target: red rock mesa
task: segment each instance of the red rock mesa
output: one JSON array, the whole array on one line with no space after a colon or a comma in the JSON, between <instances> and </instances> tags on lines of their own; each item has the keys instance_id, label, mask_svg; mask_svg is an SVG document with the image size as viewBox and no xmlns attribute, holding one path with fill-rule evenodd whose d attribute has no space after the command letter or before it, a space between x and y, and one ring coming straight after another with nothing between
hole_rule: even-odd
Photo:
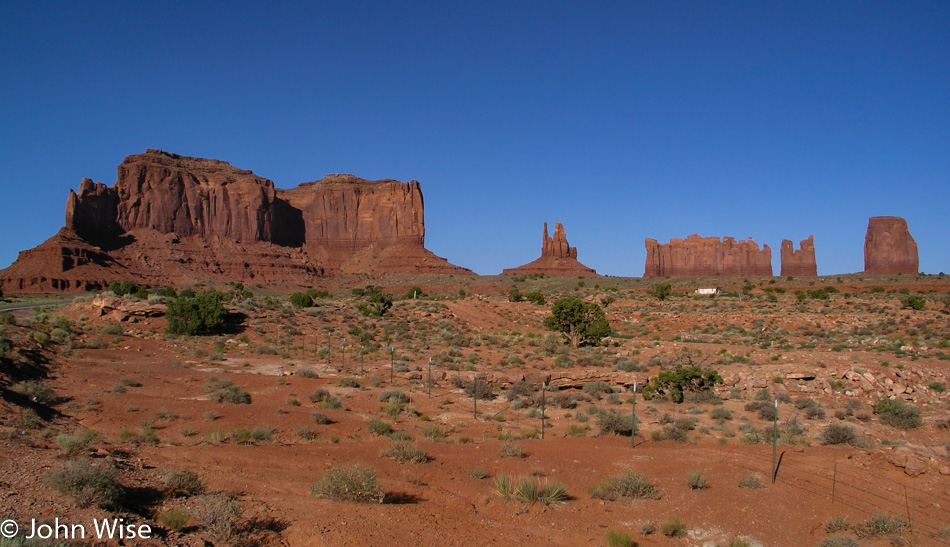
<instances>
[{"instance_id":1,"label":"red rock mesa","mask_svg":"<svg viewBox=\"0 0 950 547\"><path fill-rule=\"evenodd\" d=\"M865 261L865 272L871 274L919 274L919 265L917 244L910 234L906 220L900 217L888 216L870 217L866 235L864 251Z\"/></svg>"},{"instance_id":2,"label":"red rock mesa","mask_svg":"<svg viewBox=\"0 0 950 547\"><path fill-rule=\"evenodd\" d=\"M693 234L684 239L672 238L668 244L660 244L654 239L646 239L645 244L647 253L644 277L675 277L720 275L731 276L772 276L771 248L766 244L761 250L751 237L746 241L737 241L733 238L703 237Z\"/></svg>"},{"instance_id":3,"label":"red rock mesa","mask_svg":"<svg viewBox=\"0 0 950 547\"><path fill-rule=\"evenodd\" d=\"M549 236L547 223L545 221L543 232L542 246L540 258L522 266L503 270L502 275L521 275L542 273L549 276L598 276L596 271L580 263L577 259L577 248L569 246L563 226L560 222L556 223L553 237Z\"/></svg>"},{"instance_id":4,"label":"red rock mesa","mask_svg":"<svg viewBox=\"0 0 950 547\"><path fill-rule=\"evenodd\" d=\"M786 239L783 240L780 248L781 268L781 276L817 276L817 269L814 245L814 236L810 235L808 238L800 242L800 250L795 251L793 241Z\"/></svg>"}]
</instances>

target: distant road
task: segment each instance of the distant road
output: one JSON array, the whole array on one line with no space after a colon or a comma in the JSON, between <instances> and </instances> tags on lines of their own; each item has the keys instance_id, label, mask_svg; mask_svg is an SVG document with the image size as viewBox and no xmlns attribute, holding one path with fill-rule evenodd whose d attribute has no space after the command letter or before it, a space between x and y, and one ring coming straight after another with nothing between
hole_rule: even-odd
<instances>
[{"instance_id":1,"label":"distant road","mask_svg":"<svg viewBox=\"0 0 950 547\"><path fill-rule=\"evenodd\" d=\"M8 304L0 306L0 312L5 311L12 311L24 309L31 309L36 307L59 306L72 303L72 300L60 300L56 301L50 301L31 303Z\"/></svg>"}]
</instances>

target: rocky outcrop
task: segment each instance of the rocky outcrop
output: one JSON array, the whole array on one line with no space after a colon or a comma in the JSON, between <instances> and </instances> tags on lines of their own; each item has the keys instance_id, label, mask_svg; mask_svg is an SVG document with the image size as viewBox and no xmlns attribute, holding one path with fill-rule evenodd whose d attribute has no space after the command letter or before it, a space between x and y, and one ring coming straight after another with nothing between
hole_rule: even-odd
<instances>
[{"instance_id":1,"label":"rocky outcrop","mask_svg":"<svg viewBox=\"0 0 950 547\"><path fill-rule=\"evenodd\" d=\"M70 191L67 201L65 227L57 235L35 249L23 252L15 263L0 273L0 288L14 292L42 292L99 288L114 280L129 280L155 285L224 281L309 285L311 278L346 273L436 273L473 274L468 270L453 265L424 248L424 216L421 186L416 180L405 183L392 180L370 181L350 175L335 175L288 190L275 189L274 182L221 161L187 157L149 149L143 154L128 156L118 168L117 181L113 187L84 178L77 192Z\"/></svg>"},{"instance_id":2,"label":"rocky outcrop","mask_svg":"<svg viewBox=\"0 0 950 547\"><path fill-rule=\"evenodd\" d=\"M674 277L722 275L727 276L772 276L771 248L767 244L760 250L758 244L750 238L746 241L737 241L733 238L702 237L694 234L685 239L673 238L666 244L660 244L654 239L645 239L645 245L647 253L644 277Z\"/></svg>"},{"instance_id":3,"label":"rocky outcrop","mask_svg":"<svg viewBox=\"0 0 950 547\"><path fill-rule=\"evenodd\" d=\"M865 263L865 272L869 274L917 274L919 270L919 262L917 245L910 233L906 220L900 217L888 216L870 217L867 230L864 249Z\"/></svg>"},{"instance_id":4,"label":"rocky outcrop","mask_svg":"<svg viewBox=\"0 0 950 547\"><path fill-rule=\"evenodd\" d=\"M791 240L783 239L780 250L781 266L781 276L817 276L817 269L814 245L814 236L810 235L807 239L801 241L799 251L794 250L794 245Z\"/></svg>"},{"instance_id":5,"label":"rocky outcrop","mask_svg":"<svg viewBox=\"0 0 950 547\"><path fill-rule=\"evenodd\" d=\"M556 223L553 237L549 236L548 226L545 221L543 231L541 257L527 264L518 267L503 270L502 275L516 275L543 274L550 276L598 276L595 270L580 263L577 259L577 248L569 246L563 226L560 222Z\"/></svg>"}]
</instances>

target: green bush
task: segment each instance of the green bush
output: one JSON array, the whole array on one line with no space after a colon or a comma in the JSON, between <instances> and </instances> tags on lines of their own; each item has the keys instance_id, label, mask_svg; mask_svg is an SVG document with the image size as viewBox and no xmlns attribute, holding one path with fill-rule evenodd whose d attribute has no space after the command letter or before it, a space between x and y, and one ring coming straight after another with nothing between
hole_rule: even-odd
<instances>
[{"instance_id":1,"label":"green bush","mask_svg":"<svg viewBox=\"0 0 950 547\"><path fill-rule=\"evenodd\" d=\"M651 288L648 293L649 295L662 301L666 299L672 295L672 288L671 284L667 282L660 283L654 284Z\"/></svg>"},{"instance_id":2,"label":"green bush","mask_svg":"<svg viewBox=\"0 0 950 547\"><path fill-rule=\"evenodd\" d=\"M708 479L705 477L701 471L695 471L691 472L688 472L685 477L690 489L697 490L705 489L709 487Z\"/></svg>"},{"instance_id":3,"label":"green bush","mask_svg":"<svg viewBox=\"0 0 950 547\"><path fill-rule=\"evenodd\" d=\"M368 502L383 503L385 495L376 478L376 471L368 467L353 465L355 466L338 467L331 469L316 483L310 487L310 492L313 497L322 498L338 501Z\"/></svg>"},{"instance_id":4,"label":"green bush","mask_svg":"<svg viewBox=\"0 0 950 547\"><path fill-rule=\"evenodd\" d=\"M611 328L602 309L596 303L586 303L576 297L567 297L556 300L552 306L552 315L544 319L544 325L547 329L560 332L564 335L572 346L577 347L583 344L598 345L604 337L611 335Z\"/></svg>"},{"instance_id":5,"label":"green bush","mask_svg":"<svg viewBox=\"0 0 950 547\"><path fill-rule=\"evenodd\" d=\"M357 294L357 289L354 289L354 295L363 297L365 300L357 305L357 309L366 317L381 317L386 314L393 304L392 297L382 292L382 288L372 285L368 285Z\"/></svg>"},{"instance_id":6,"label":"green bush","mask_svg":"<svg viewBox=\"0 0 950 547\"><path fill-rule=\"evenodd\" d=\"M13 386L13 391L20 394L41 405L52 406L60 402L60 399L53 389L39 381L31 380L25 382L21 382Z\"/></svg>"},{"instance_id":7,"label":"green bush","mask_svg":"<svg viewBox=\"0 0 950 547\"><path fill-rule=\"evenodd\" d=\"M392 425L377 417L373 417L367 424L367 429L374 434L381 436L388 436L392 431Z\"/></svg>"},{"instance_id":8,"label":"green bush","mask_svg":"<svg viewBox=\"0 0 950 547\"><path fill-rule=\"evenodd\" d=\"M878 415L882 424L888 425L907 430L914 429L921 427L923 423L920 413L920 409L913 405L909 404L897 399L888 399L884 398L877 401L873 406L874 413Z\"/></svg>"},{"instance_id":9,"label":"green bush","mask_svg":"<svg viewBox=\"0 0 950 547\"><path fill-rule=\"evenodd\" d=\"M743 476L739 478L738 485L742 488L757 489L765 487L761 480L757 475L753 474L749 474Z\"/></svg>"},{"instance_id":10,"label":"green bush","mask_svg":"<svg viewBox=\"0 0 950 547\"><path fill-rule=\"evenodd\" d=\"M630 436L632 433L633 425L631 416L620 414L612 411L606 412L600 413L597 419L597 425L600 429L600 434L603 435L611 434L615 435Z\"/></svg>"},{"instance_id":11,"label":"green bush","mask_svg":"<svg viewBox=\"0 0 950 547\"><path fill-rule=\"evenodd\" d=\"M171 334L185 334L192 335L212 333L223 326L227 312L222 303L224 295L220 292L215 290L209 290L193 296L185 296L185 290L178 297L170 301L167 306L166 317L168 321L167 332Z\"/></svg>"},{"instance_id":12,"label":"green bush","mask_svg":"<svg viewBox=\"0 0 950 547\"><path fill-rule=\"evenodd\" d=\"M648 400L655 396L664 397L668 395L675 403L683 403L685 392L698 392L711 390L714 385L724 383L722 378L715 369L704 369L698 365L686 366L678 365L676 369L662 372L650 380L643 390L644 398Z\"/></svg>"},{"instance_id":13,"label":"green bush","mask_svg":"<svg viewBox=\"0 0 950 547\"><path fill-rule=\"evenodd\" d=\"M290 303L297 308L307 308L312 307L314 303L312 297L307 293L301 293L293 293L289 298Z\"/></svg>"},{"instance_id":14,"label":"green bush","mask_svg":"<svg viewBox=\"0 0 950 547\"><path fill-rule=\"evenodd\" d=\"M852 531L861 539L868 538L890 537L899 538L911 532L911 524L902 516L891 515L886 513L880 513L871 517L866 521L856 524L852 527Z\"/></svg>"},{"instance_id":15,"label":"green bush","mask_svg":"<svg viewBox=\"0 0 950 547\"><path fill-rule=\"evenodd\" d=\"M915 296L910 296L901 298L901 303L903 307L907 309L911 309L917 311L924 309L926 306L926 300L924 297L913 295Z\"/></svg>"},{"instance_id":16,"label":"green bush","mask_svg":"<svg viewBox=\"0 0 950 547\"><path fill-rule=\"evenodd\" d=\"M545 295L540 292L536 291L525 293L524 297L530 302L537 305L546 305L546 300Z\"/></svg>"},{"instance_id":17,"label":"green bush","mask_svg":"<svg viewBox=\"0 0 950 547\"><path fill-rule=\"evenodd\" d=\"M220 379L211 377L204 388L211 393L211 398L219 403L227 402L233 404L251 404L251 395L241 387L225 379Z\"/></svg>"},{"instance_id":18,"label":"green bush","mask_svg":"<svg viewBox=\"0 0 950 547\"><path fill-rule=\"evenodd\" d=\"M178 531L186 527L190 521L191 517L188 511L179 507L169 507L158 513L158 522L164 527L170 530Z\"/></svg>"}]
</instances>

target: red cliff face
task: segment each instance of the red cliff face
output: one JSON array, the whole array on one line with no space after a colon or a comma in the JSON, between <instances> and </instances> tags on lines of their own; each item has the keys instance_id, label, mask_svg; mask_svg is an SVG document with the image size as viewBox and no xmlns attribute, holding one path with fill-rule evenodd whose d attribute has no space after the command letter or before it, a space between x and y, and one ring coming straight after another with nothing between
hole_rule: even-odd
<instances>
[{"instance_id":1,"label":"red cliff face","mask_svg":"<svg viewBox=\"0 0 950 547\"><path fill-rule=\"evenodd\" d=\"M350 175L335 175L288 190L277 189L271 181L221 161L180 156L149 149L143 154L127 157L119 167L116 184L111 187L84 178L78 192L69 191L64 230L32 251L24 251L11 267L0 272L0 288L14 292L39 292L86 289L125 279L156 285L219 281L233 281L309 285L311 278L345 273L473 273L449 263L424 248L424 217L422 192L419 182L369 181Z\"/></svg>"},{"instance_id":2,"label":"red cliff face","mask_svg":"<svg viewBox=\"0 0 950 547\"><path fill-rule=\"evenodd\" d=\"M644 277L676 277L721 275L734 276L772 276L771 249L767 244L760 250L758 244L751 239L737 242L734 238L703 237L693 234L685 239L673 238L666 244L661 244L653 239L646 239L645 243L647 254Z\"/></svg>"},{"instance_id":3,"label":"red cliff face","mask_svg":"<svg viewBox=\"0 0 950 547\"><path fill-rule=\"evenodd\" d=\"M919 264L917 244L910 234L906 220L900 217L883 216L870 218L866 235L864 251L865 261L865 272L871 274L919 274Z\"/></svg>"},{"instance_id":4,"label":"red cliff face","mask_svg":"<svg viewBox=\"0 0 950 547\"><path fill-rule=\"evenodd\" d=\"M543 232L541 257L532 262L516 268L504 269L501 275L521 275L542 273L549 276L597 276L596 271L583 265L577 261L577 248L569 246L563 226L560 222L556 222L554 237L549 236L547 223L545 221Z\"/></svg>"},{"instance_id":5,"label":"red cliff face","mask_svg":"<svg viewBox=\"0 0 950 547\"><path fill-rule=\"evenodd\" d=\"M781 255L781 276L817 276L817 268L815 256L815 252L813 240L815 236L811 235L806 239L801 241L800 246L800 250L795 251L793 242L785 238L782 242L780 251Z\"/></svg>"}]
</instances>

